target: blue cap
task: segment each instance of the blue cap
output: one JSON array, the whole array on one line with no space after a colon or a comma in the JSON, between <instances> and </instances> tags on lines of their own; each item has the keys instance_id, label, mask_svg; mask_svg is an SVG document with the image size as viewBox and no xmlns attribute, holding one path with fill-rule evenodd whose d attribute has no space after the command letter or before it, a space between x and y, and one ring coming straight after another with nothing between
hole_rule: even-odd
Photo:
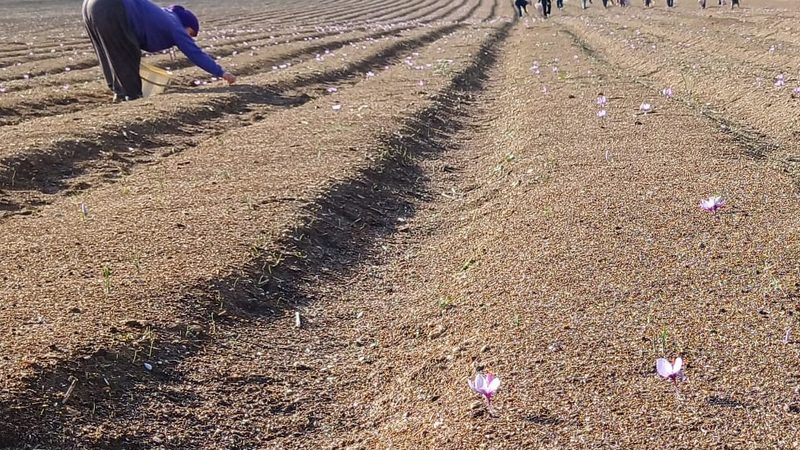
<instances>
[{"instance_id":1,"label":"blue cap","mask_svg":"<svg viewBox=\"0 0 800 450\"><path fill-rule=\"evenodd\" d=\"M176 15L184 27L192 28L195 32L199 33L199 22L196 16L190 11L179 5L173 5L167 8L167 9Z\"/></svg>"}]
</instances>

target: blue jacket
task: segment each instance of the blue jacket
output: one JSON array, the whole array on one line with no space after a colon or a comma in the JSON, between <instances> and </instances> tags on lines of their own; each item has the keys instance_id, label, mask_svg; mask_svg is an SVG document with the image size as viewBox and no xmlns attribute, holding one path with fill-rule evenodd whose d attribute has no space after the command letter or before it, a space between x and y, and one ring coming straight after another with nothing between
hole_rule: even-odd
<instances>
[{"instance_id":1,"label":"blue jacket","mask_svg":"<svg viewBox=\"0 0 800 450\"><path fill-rule=\"evenodd\" d=\"M221 77L225 71L214 60L200 49L173 13L162 8L148 0L121 0L127 13L129 23L138 39L140 47L144 50L150 52L158 52L176 46L187 56L190 61L214 76Z\"/></svg>"}]
</instances>

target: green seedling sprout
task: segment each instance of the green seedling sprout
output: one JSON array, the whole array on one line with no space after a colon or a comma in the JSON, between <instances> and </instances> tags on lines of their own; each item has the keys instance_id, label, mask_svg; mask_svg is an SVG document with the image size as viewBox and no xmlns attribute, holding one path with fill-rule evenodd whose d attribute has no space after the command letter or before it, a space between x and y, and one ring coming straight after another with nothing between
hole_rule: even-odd
<instances>
[{"instance_id":1,"label":"green seedling sprout","mask_svg":"<svg viewBox=\"0 0 800 450\"><path fill-rule=\"evenodd\" d=\"M111 281L111 277L113 273L111 269L107 266L105 266L104 265L102 275L103 273L103 279L104 289L107 295L111 293L111 288L112 286Z\"/></svg>"}]
</instances>

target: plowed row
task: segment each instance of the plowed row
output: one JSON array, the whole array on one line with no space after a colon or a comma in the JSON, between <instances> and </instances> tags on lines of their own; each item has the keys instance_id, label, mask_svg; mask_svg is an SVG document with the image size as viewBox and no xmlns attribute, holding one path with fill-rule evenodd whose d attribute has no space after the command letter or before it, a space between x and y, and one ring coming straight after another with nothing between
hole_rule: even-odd
<instances>
[{"instance_id":1,"label":"plowed row","mask_svg":"<svg viewBox=\"0 0 800 450\"><path fill-rule=\"evenodd\" d=\"M30 20L40 9L16 3L0 25L0 219L0 448L444 448L793 448L798 443L797 301L800 296L800 160L797 88L800 10L788 0L746 0L741 10L681 2L677 8L580 8L570 1L547 22L531 16L517 21L509 4L495 0L329 1L313 7L296 2L240 0L234 3L202 2L193 5L205 23L200 43L241 78L237 87L211 80L179 56L149 55L148 61L173 69L177 81L167 94L134 103L111 104L75 11L55 6L39 21ZM492 414L465 381L479 371L496 372L503 382ZM655 358L684 357L687 377L677 388L654 373ZM729 202L716 216L699 210L698 201L716 193ZM608 97L607 118L598 118L597 95ZM642 102L652 103L654 113L640 113Z\"/></svg>"}]
</instances>

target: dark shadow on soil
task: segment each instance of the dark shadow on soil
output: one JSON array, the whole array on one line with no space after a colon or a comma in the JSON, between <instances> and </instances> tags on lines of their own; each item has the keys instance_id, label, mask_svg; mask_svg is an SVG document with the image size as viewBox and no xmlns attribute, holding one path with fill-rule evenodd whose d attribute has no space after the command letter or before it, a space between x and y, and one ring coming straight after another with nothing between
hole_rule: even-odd
<instances>
[{"instance_id":1,"label":"dark shadow on soil","mask_svg":"<svg viewBox=\"0 0 800 450\"><path fill-rule=\"evenodd\" d=\"M279 255L265 248L255 249L255 258L231 276L197 287L179 302L191 323L206 324L209 316L222 310L229 312L215 326L231 326L256 318L269 320L281 317L296 307L314 302L313 285L338 279L360 264L366 263L381 240L398 231L399 219L414 216L416 202L427 200L426 176L419 162L452 149L451 136L466 127L470 106L484 87L489 71L496 63L499 45L506 39L512 24L506 23L481 45L471 65L453 79L450 85L433 99L432 106L405 120L399 130L379 139L384 152L377 161L352 177L337 184L308 207L305 223L269 248L280 248ZM109 422L140 419L137 413L153 391L162 392L183 379L177 364L211 341L202 325L182 325L172 329L150 330L145 323L125 323L126 330L114 330L121 343L113 350L87 350L85 357L60 361L56 366L40 369L36 376L26 381L24 389L0 396L0 447L127 449L152 448L152 440L138 434L110 439L100 434L90 439L84 435L85 427L96 427ZM169 401L177 405L194 402L179 391ZM151 356L148 337L152 331L158 334L159 343ZM63 399L74 379L74 387L65 406ZM154 365L152 372L144 367L144 361ZM270 380L253 379L248 382L265 383Z\"/></svg>"},{"instance_id":2,"label":"dark shadow on soil","mask_svg":"<svg viewBox=\"0 0 800 450\"><path fill-rule=\"evenodd\" d=\"M534 415L530 415L525 418L525 421L539 425L545 425L552 426L563 425L564 421L556 417L554 417L548 414L536 414Z\"/></svg>"},{"instance_id":3,"label":"dark shadow on soil","mask_svg":"<svg viewBox=\"0 0 800 450\"><path fill-rule=\"evenodd\" d=\"M715 395L711 395L706 400L709 405L730 408L740 408L747 409L752 408L752 406L729 397L722 397Z\"/></svg>"}]
</instances>

